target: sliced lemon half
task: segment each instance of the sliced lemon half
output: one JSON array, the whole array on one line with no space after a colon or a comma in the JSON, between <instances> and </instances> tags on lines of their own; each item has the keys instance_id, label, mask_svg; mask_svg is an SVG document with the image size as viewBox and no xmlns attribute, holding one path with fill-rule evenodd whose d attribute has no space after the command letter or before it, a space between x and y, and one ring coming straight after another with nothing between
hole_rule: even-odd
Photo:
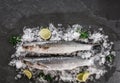
<instances>
[{"instance_id":1,"label":"sliced lemon half","mask_svg":"<svg viewBox=\"0 0 120 83\"><path fill-rule=\"evenodd\" d=\"M48 28L44 28L40 30L39 34L42 39L46 40L50 38L51 36L51 32Z\"/></svg>"},{"instance_id":2,"label":"sliced lemon half","mask_svg":"<svg viewBox=\"0 0 120 83\"><path fill-rule=\"evenodd\" d=\"M80 73L77 75L77 80L81 82L86 82L86 81L90 75L90 74L87 70L86 72Z\"/></svg>"},{"instance_id":3,"label":"sliced lemon half","mask_svg":"<svg viewBox=\"0 0 120 83\"><path fill-rule=\"evenodd\" d=\"M32 78L32 74L31 71L30 71L26 69L26 70L23 71L23 72L30 80Z\"/></svg>"}]
</instances>

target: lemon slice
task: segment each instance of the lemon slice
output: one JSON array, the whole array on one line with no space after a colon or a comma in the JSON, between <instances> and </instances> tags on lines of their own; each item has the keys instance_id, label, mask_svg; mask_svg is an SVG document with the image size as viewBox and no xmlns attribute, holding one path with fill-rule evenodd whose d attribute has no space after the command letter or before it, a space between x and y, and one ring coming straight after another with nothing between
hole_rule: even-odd
<instances>
[{"instance_id":1,"label":"lemon slice","mask_svg":"<svg viewBox=\"0 0 120 83\"><path fill-rule=\"evenodd\" d=\"M39 34L42 39L46 40L50 38L51 36L51 32L48 28L44 28L40 30Z\"/></svg>"},{"instance_id":2,"label":"lemon slice","mask_svg":"<svg viewBox=\"0 0 120 83\"><path fill-rule=\"evenodd\" d=\"M30 79L32 78L32 73L28 70L27 69L22 72Z\"/></svg>"},{"instance_id":3,"label":"lemon slice","mask_svg":"<svg viewBox=\"0 0 120 83\"><path fill-rule=\"evenodd\" d=\"M88 78L90 74L90 73L86 71L87 72L81 73L80 72L77 76L77 80L81 82L86 82L86 81Z\"/></svg>"}]
</instances>

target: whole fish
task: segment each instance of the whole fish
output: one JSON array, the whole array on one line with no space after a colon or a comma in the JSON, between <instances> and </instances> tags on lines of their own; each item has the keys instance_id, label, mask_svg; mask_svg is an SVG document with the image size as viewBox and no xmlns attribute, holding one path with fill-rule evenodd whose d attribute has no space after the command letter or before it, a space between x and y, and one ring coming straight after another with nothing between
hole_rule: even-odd
<instances>
[{"instance_id":1,"label":"whole fish","mask_svg":"<svg viewBox=\"0 0 120 83\"><path fill-rule=\"evenodd\" d=\"M24 61L26 65L33 68L43 70L61 70L59 71L64 70L71 70L78 67L85 66L92 66L93 64L93 60L92 59L88 60L84 60L78 57L52 57L48 58L35 58L37 59L33 58L35 59L28 58L24 58L23 61L23 63Z\"/></svg>"},{"instance_id":2,"label":"whole fish","mask_svg":"<svg viewBox=\"0 0 120 83\"><path fill-rule=\"evenodd\" d=\"M24 50L22 51L31 52L42 54L62 54L69 53L67 54L72 53L77 51L86 50L91 50L94 45L90 44L82 44L79 42L74 42L70 41L66 42L62 41L64 42L49 43L42 43L42 44L39 42L35 42L23 44L22 49Z\"/></svg>"}]
</instances>

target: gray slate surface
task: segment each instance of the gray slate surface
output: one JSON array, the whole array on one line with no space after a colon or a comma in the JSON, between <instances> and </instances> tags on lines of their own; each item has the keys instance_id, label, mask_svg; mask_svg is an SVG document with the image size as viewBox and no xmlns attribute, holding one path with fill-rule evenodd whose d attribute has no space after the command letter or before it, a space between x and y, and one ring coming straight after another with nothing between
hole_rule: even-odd
<instances>
[{"instance_id":1,"label":"gray slate surface","mask_svg":"<svg viewBox=\"0 0 120 83\"><path fill-rule=\"evenodd\" d=\"M15 51L15 49L8 43L8 39L11 35L16 34L22 34L22 30L24 26L34 27L37 26L48 26L49 23L52 23L56 25L58 23L62 23L64 26L75 24L87 25L98 26L93 28L97 29L98 27L102 27L104 28L105 33L109 35L110 40L114 42L115 44L114 49L116 50L117 54L116 59L115 57L114 67L103 77L99 80L98 80L94 83L120 83L120 57L120 14L119 10L120 8L119 1L115 0L117 1L109 0L110 1L104 0L57 0L0 0L0 46L1 44L0 51L0 83L25 83L32 82L28 80L23 78L24 79L16 81L15 82L14 77L16 74L16 72L14 68L8 66L9 60L10 62L10 57Z\"/></svg>"}]
</instances>

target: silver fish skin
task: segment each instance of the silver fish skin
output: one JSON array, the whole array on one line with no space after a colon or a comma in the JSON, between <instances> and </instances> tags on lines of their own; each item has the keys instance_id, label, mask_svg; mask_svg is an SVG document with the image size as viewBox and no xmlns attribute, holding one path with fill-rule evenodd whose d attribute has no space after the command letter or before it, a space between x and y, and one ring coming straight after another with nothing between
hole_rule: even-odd
<instances>
[{"instance_id":1,"label":"silver fish skin","mask_svg":"<svg viewBox=\"0 0 120 83\"><path fill-rule=\"evenodd\" d=\"M45 43L41 44L40 42L36 42L32 43L23 44L22 49L27 52L32 52L42 54L62 54L69 53L67 54L72 53L78 51L87 50L91 50L94 45L90 44L83 44L76 42L68 41L70 42L64 42L50 43Z\"/></svg>"},{"instance_id":2,"label":"silver fish skin","mask_svg":"<svg viewBox=\"0 0 120 83\"><path fill-rule=\"evenodd\" d=\"M63 57L59 58L55 57L57 58L52 57L50 58L40 58L34 59L26 58L22 59L27 62L29 62L25 64L33 68L43 70L60 70L58 71L67 70L71 70L78 67L85 66L92 66L93 64L93 60L92 59L88 60L84 60L78 57Z\"/></svg>"}]
</instances>

